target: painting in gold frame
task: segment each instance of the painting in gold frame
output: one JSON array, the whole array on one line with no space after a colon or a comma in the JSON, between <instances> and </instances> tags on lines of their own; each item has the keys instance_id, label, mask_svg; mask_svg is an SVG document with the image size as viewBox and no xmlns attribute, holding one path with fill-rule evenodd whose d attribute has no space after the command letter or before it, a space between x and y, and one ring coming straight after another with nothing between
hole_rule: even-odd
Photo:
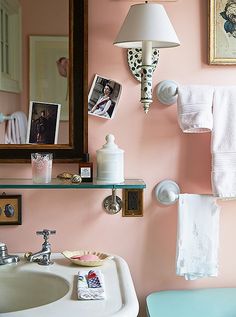
<instances>
[{"instance_id":1,"label":"painting in gold frame","mask_svg":"<svg viewBox=\"0 0 236 317\"><path fill-rule=\"evenodd\" d=\"M223 65L232 64L236 64L236 0L209 0L209 64Z\"/></svg>"},{"instance_id":2,"label":"painting in gold frame","mask_svg":"<svg viewBox=\"0 0 236 317\"><path fill-rule=\"evenodd\" d=\"M22 206L22 196L20 195L6 195L4 192L0 197L0 226L3 225L21 225L22 223L22 210L21 212Z\"/></svg>"}]
</instances>

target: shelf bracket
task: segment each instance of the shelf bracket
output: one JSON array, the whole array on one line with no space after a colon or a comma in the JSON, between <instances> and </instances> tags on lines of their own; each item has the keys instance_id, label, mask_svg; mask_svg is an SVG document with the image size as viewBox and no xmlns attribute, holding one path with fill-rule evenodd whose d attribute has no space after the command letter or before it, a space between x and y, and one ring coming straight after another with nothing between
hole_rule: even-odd
<instances>
[{"instance_id":1,"label":"shelf bracket","mask_svg":"<svg viewBox=\"0 0 236 317\"><path fill-rule=\"evenodd\" d=\"M105 210L107 213L112 215L116 214L121 210L122 206L122 201L116 194L116 190L114 187L112 190L112 195L109 196L105 198L103 202L103 206Z\"/></svg>"}]
</instances>

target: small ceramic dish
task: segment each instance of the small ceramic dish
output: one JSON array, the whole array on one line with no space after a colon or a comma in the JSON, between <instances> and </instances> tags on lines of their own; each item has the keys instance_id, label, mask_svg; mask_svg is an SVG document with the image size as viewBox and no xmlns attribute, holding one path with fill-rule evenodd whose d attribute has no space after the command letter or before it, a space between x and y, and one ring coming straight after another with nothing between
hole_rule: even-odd
<instances>
[{"instance_id":1,"label":"small ceramic dish","mask_svg":"<svg viewBox=\"0 0 236 317\"><path fill-rule=\"evenodd\" d=\"M81 250L75 251L71 251L65 250L67 251L63 251L62 254L73 263L77 265L84 266L91 266L91 267L95 266L99 266L103 265L106 260L111 259L114 257L103 253L92 251L87 251Z\"/></svg>"}]
</instances>

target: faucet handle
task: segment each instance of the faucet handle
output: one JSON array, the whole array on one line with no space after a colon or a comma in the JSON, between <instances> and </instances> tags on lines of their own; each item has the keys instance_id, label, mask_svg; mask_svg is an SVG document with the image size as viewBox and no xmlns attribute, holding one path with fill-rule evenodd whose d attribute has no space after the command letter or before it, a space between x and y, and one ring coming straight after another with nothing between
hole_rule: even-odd
<instances>
[{"instance_id":1,"label":"faucet handle","mask_svg":"<svg viewBox=\"0 0 236 317\"><path fill-rule=\"evenodd\" d=\"M42 231L36 231L36 234L39 235L43 235L43 237L46 241L47 240L50 234L56 234L56 230L43 229Z\"/></svg>"},{"instance_id":2,"label":"faucet handle","mask_svg":"<svg viewBox=\"0 0 236 317\"><path fill-rule=\"evenodd\" d=\"M0 242L0 249L4 248L5 249L6 248L6 244L2 242Z\"/></svg>"}]
</instances>

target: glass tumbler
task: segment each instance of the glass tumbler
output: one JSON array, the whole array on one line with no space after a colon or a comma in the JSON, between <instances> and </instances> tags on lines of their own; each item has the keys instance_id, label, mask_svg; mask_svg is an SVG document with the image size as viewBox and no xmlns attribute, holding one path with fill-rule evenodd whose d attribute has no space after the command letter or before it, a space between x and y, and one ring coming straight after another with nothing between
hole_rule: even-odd
<instances>
[{"instance_id":1,"label":"glass tumbler","mask_svg":"<svg viewBox=\"0 0 236 317\"><path fill-rule=\"evenodd\" d=\"M52 167L53 154L51 153L31 153L32 174L32 179L34 183L50 183L51 181Z\"/></svg>"}]
</instances>

